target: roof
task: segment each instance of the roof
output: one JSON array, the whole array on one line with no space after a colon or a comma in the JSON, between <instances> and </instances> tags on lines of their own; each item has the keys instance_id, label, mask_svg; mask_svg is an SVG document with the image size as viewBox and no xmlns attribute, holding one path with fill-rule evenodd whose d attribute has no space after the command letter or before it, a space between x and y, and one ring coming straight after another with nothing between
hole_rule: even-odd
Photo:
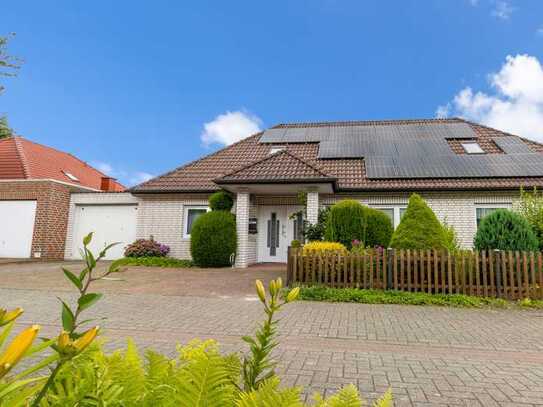
<instances>
[{"instance_id":1,"label":"roof","mask_svg":"<svg viewBox=\"0 0 543 407\"><path fill-rule=\"evenodd\" d=\"M36 143L19 136L0 139L0 179L51 179L71 184L77 186L100 190L102 178L108 178L108 176L72 155L47 146ZM124 191L125 187L114 180L112 191ZM77 180L71 178L68 174L73 175Z\"/></svg>"},{"instance_id":2,"label":"roof","mask_svg":"<svg viewBox=\"0 0 543 407\"><path fill-rule=\"evenodd\" d=\"M279 143L275 141L267 142L263 136L266 132L261 132L207 156L182 166L130 189L135 193L210 192L220 189L216 182L234 182L235 177L260 181L271 180L289 182L303 177L303 171L308 171L307 167L301 166L292 157L296 158L329 179L336 179L336 191L402 190L516 189L522 186L529 187L534 186L543 187L543 172L528 176L477 176L444 177L436 176L392 178L371 178L368 174L366 161L363 157L327 158L319 158L319 142L287 139ZM329 128L331 133L341 127L345 130L342 136L335 139L337 143L349 143L352 129L365 126L378 127L380 135L389 128L391 136L395 134L393 129L404 128L404 132L415 132L424 126L451 125L463 130L457 137L442 137L451 155L464 155L461 143L468 140L476 141L489 158L508 154L495 142L496 138L507 138L506 142L500 144L510 146L512 136L524 145L535 155L543 157L543 145L494 129L458 118L449 119L429 119L304 123L280 124L268 130L287 129L301 129L302 134L321 134L313 132L315 128ZM269 155L271 148L280 144L288 154ZM298 164L302 170L299 175L295 173ZM281 166L283 162L288 164L284 171ZM431 137L438 137L432 133Z\"/></svg>"},{"instance_id":3,"label":"roof","mask_svg":"<svg viewBox=\"0 0 543 407\"><path fill-rule=\"evenodd\" d=\"M334 182L336 179L327 175L316 167L291 153L286 150L280 150L262 159L247 165L213 181L218 184L233 183L265 183L288 182Z\"/></svg>"}]
</instances>

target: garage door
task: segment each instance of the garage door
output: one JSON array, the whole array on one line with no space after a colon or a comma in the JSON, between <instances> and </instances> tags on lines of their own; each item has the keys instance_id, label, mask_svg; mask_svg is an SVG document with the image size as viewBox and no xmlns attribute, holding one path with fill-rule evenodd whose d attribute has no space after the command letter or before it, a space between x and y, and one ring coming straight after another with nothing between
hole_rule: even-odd
<instances>
[{"instance_id":1,"label":"garage door","mask_svg":"<svg viewBox=\"0 0 543 407\"><path fill-rule=\"evenodd\" d=\"M81 258L80 249L82 246L83 237L92 231L94 232L93 239L89 248L96 254L104 247L109 244L115 242L122 242L109 250L106 258L111 260L123 257L124 247L136 239L136 225L137 205L77 205L74 228L74 249L73 253L75 258Z\"/></svg>"},{"instance_id":2,"label":"garage door","mask_svg":"<svg viewBox=\"0 0 543 407\"><path fill-rule=\"evenodd\" d=\"M35 218L36 208L36 201L0 201L0 257L11 258L27 258L31 256L31 249Z\"/></svg>"}]
</instances>

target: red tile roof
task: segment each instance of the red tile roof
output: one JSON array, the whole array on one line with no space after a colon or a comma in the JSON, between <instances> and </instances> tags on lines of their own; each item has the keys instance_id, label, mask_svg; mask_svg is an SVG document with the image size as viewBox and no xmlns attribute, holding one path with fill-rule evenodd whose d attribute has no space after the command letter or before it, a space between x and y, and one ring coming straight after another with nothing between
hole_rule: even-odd
<instances>
[{"instance_id":1,"label":"red tile roof","mask_svg":"<svg viewBox=\"0 0 543 407\"><path fill-rule=\"evenodd\" d=\"M52 179L79 186L100 190L102 179L106 175L70 154L30 141L18 136L0 139L0 179ZM125 187L114 180L112 191L123 191ZM78 181L71 179L67 174L73 175Z\"/></svg>"},{"instance_id":2,"label":"red tile roof","mask_svg":"<svg viewBox=\"0 0 543 407\"><path fill-rule=\"evenodd\" d=\"M369 179L366 175L364 160L355 158L343 159L318 159L319 143L281 143L289 154L296 157L319 171L328 177L337 179L337 191L348 191L388 190L393 191L416 190L495 189L516 189L521 186L530 187L534 186L543 187L543 177L503 178L454 178L442 179L438 178L418 179ZM201 192L210 192L220 189L214 181L240 170L248 169L241 175L255 177L267 177L274 171L279 171L277 165L272 169L265 165L255 165L270 157L270 150L274 145L259 142L261 132L207 156L182 166L167 173L143 183L131 189L134 193ZM397 120L377 121L279 124L275 128L289 127L383 125L398 124L411 124L464 122L470 125L476 134L476 140L487 154L501 154L502 152L492 139L496 137L511 136L511 134L460 119L446 119ZM543 153L543 145L528 140L522 139L535 152ZM454 151L460 153L458 144L453 141L450 148ZM261 169L263 173L255 174L253 165ZM282 177L287 182L289 177L297 178L289 172L288 177ZM277 172L275 179L284 173Z\"/></svg>"}]
</instances>

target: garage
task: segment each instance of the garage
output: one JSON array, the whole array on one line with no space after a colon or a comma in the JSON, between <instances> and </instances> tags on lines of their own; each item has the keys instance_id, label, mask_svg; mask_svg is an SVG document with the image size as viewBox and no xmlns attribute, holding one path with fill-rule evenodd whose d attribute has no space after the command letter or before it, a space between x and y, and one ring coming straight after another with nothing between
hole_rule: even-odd
<instances>
[{"instance_id":1,"label":"garage","mask_svg":"<svg viewBox=\"0 0 543 407\"><path fill-rule=\"evenodd\" d=\"M5 201L0 201L0 257L5 258L29 258L31 255L31 251L36 211L36 200L21 201L17 200L7 200Z\"/></svg>"},{"instance_id":2,"label":"garage","mask_svg":"<svg viewBox=\"0 0 543 407\"><path fill-rule=\"evenodd\" d=\"M132 204L119 204L109 205L91 204L89 205L76 205L74 217L74 234L72 258L81 258L80 248L82 247L82 240L89 232L94 232L93 239L89 247L96 254L107 245L114 242L119 242L121 243L109 250L105 259L112 260L123 257L124 249L126 245L133 242L136 238L136 226L138 205Z\"/></svg>"}]
</instances>

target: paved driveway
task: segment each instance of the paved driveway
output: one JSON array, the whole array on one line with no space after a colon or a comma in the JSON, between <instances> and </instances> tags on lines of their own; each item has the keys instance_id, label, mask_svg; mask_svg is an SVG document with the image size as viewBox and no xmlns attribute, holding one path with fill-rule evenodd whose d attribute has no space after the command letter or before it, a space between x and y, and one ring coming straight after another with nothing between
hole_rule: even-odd
<instances>
[{"instance_id":1,"label":"paved driveway","mask_svg":"<svg viewBox=\"0 0 543 407\"><path fill-rule=\"evenodd\" d=\"M297 302L289 305L280 318L281 345L276 354L284 383L305 386L308 392L331 392L347 383L355 383L370 400L392 386L398 406L524 406L543 405L543 311L482 310L427 307ZM185 342L194 337L218 339L226 351L245 350L239 337L252 331L263 315L252 289L254 277L269 279L285 272L275 267L260 267L246 270L167 270L130 268L125 275L126 282L107 282L105 299L94 310L97 314L107 316L104 326L112 348L120 346L126 336L131 336L142 346L150 346L173 355L175 342ZM59 306L55 296L74 299L67 286L62 283L57 264L0 265L0 303L25 307L24 323L39 322L46 332L57 332L59 324Z\"/></svg>"}]
</instances>

